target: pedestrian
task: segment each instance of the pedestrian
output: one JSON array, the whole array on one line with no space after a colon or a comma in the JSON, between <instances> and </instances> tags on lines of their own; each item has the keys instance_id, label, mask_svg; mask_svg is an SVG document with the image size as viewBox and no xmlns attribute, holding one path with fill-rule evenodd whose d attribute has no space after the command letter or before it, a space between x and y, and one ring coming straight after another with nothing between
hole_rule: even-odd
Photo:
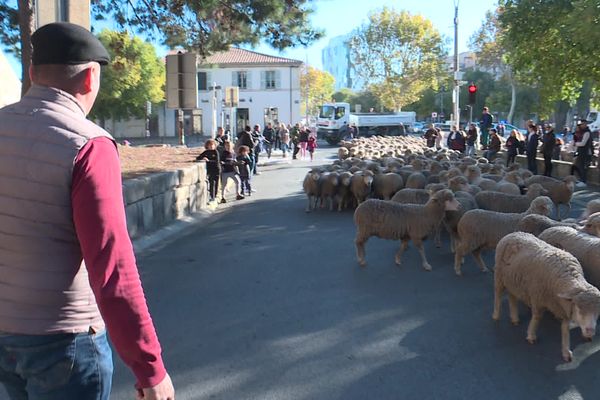
<instances>
[{"instance_id":1,"label":"pedestrian","mask_svg":"<svg viewBox=\"0 0 600 400\"><path fill-rule=\"evenodd\" d=\"M535 124L529 124L528 127L528 133L526 145L526 152L527 156L528 168L533 174L537 174L537 160L536 158L538 149L539 139L538 130Z\"/></svg>"},{"instance_id":2,"label":"pedestrian","mask_svg":"<svg viewBox=\"0 0 600 400\"><path fill-rule=\"evenodd\" d=\"M497 133L496 129L492 128L489 130L490 138L488 149L483 152L483 157L491 161L495 158L496 154L500 151L501 147L501 141Z\"/></svg>"},{"instance_id":3,"label":"pedestrian","mask_svg":"<svg viewBox=\"0 0 600 400\"><path fill-rule=\"evenodd\" d=\"M226 139L224 130L222 127L218 127L217 130L215 138L217 149L220 155L221 154L224 148L224 143Z\"/></svg>"},{"instance_id":4,"label":"pedestrian","mask_svg":"<svg viewBox=\"0 0 600 400\"><path fill-rule=\"evenodd\" d=\"M232 143L227 140L224 144L224 149L221 156L221 163L222 167L221 178L221 203L226 203L225 192L230 178L234 182L236 190L236 200L245 199L240 190L240 182L238 169L236 161L236 154L234 153Z\"/></svg>"},{"instance_id":5,"label":"pedestrian","mask_svg":"<svg viewBox=\"0 0 600 400\"><path fill-rule=\"evenodd\" d=\"M557 136L553 152L552 159L555 160L560 160L561 158L562 147L564 143L562 139L558 137Z\"/></svg>"},{"instance_id":6,"label":"pedestrian","mask_svg":"<svg viewBox=\"0 0 600 400\"><path fill-rule=\"evenodd\" d=\"M428 129L423 136L426 140L426 143L427 147L431 148L435 147L436 139L438 135L438 133L433 124L430 124L430 125Z\"/></svg>"},{"instance_id":7,"label":"pedestrian","mask_svg":"<svg viewBox=\"0 0 600 400\"><path fill-rule=\"evenodd\" d=\"M245 145L241 145L238 150L238 154L236 158L241 185L241 195L251 196L252 191L250 179L252 171L252 166L253 162L250 156L250 148Z\"/></svg>"},{"instance_id":8,"label":"pedestrian","mask_svg":"<svg viewBox=\"0 0 600 400\"><path fill-rule=\"evenodd\" d=\"M465 152L466 148L466 144L465 137L462 131L461 132L455 124L452 129L447 139L447 145L449 149L454 150L461 152Z\"/></svg>"},{"instance_id":9,"label":"pedestrian","mask_svg":"<svg viewBox=\"0 0 600 400\"><path fill-rule=\"evenodd\" d=\"M298 142L299 140L300 154L302 160L306 159L306 155L309 136L309 132L307 128L304 128L300 130L299 137Z\"/></svg>"},{"instance_id":10,"label":"pedestrian","mask_svg":"<svg viewBox=\"0 0 600 400\"><path fill-rule=\"evenodd\" d=\"M261 128L259 124L256 124L251 134L254 145L252 154L253 158L253 162L252 171L253 175L260 175L260 172L258 172L257 167L259 159L259 155L263 149L263 141L264 139L261 133Z\"/></svg>"},{"instance_id":11,"label":"pedestrian","mask_svg":"<svg viewBox=\"0 0 600 400\"><path fill-rule=\"evenodd\" d=\"M267 154L267 158L270 159L275 141L275 131L273 128L271 123L269 122L265 128L262 133L262 141L263 139L264 148Z\"/></svg>"},{"instance_id":12,"label":"pedestrian","mask_svg":"<svg viewBox=\"0 0 600 400\"><path fill-rule=\"evenodd\" d=\"M275 133L275 139L274 148L278 150L282 150L281 138L282 128L282 127L286 129L284 122L279 124L275 126L278 126L277 129L274 129Z\"/></svg>"},{"instance_id":13,"label":"pedestrian","mask_svg":"<svg viewBox=\"0 0 600 400\"><path fill-rule=\"evenodd\" d=\"M205 143L204 147L205 149L201 154L197 156L196 161L205 161L206 163L207 178L210 198L209 199L210 202L215 201L217 193L221 172L221 164L219 152L217 150L216 141L212 139L208 139Z\"/></svg>"},{"instance_id":14,"label":"pedestrian","mask_svg":"<svg viewBox=\"0 0 600 400\"><path fill-rule=\"evenodd\" d=\"M307 145L307 149L309 153L310 157L310 160L313 161L314 157L314 153L317 147L318 147L316 138L313 134L309 135Z\"/></svg>"},{"instance_id":15,"label":"pedestrian","mask_svg":"<svg viewBox=\"0 0 600 400\"><path fill-rule=\"evenodd\" d=\"M476 156L475 150L476 142L477 144L478 133L476 125L473 123L471 123L467 132L466 136L466 155L472 157Z\"/></svg>"},{"instance_id":16,"label":"pedestrian","mask_svg":"<svg viewBox=\"0 0 600 400\"><path fill-rule=\"evenodd\" d=\"M518 130L513 129L510 134L506 141L505 146L507 150L507 156L506 167L514 163L518 152L519 146Z\"/></svg>"},{"instance_id":17,"label":"pedestrian","mask_svg":"<svg viewBox=\"0 0 600 400\"><path fill-rule=\"evenodd\" d=\"M553 127L550 125L548 125L542 137L542 144L540 150L544 158L544 175L551 177L552 175L552 159L554 154L554 150L556 145L556 138Z\"/></svg>"},{"instance_id":18,"label":"pedestrian","mask_svg":"<svg viewBox=\"0 0 600 400\"><path fill-rule=\"evenodd\" d=\"M290 134L293 147L293 155L292 159L297 159L297 155L300 150L299 143L300 127L299 123L296 123L292 129L290 130Z\"/></svg>"},{"instance_id":19,"label":"pedestrian","mask_svg":"<svg viewBox=\"0 0 600 400\"><path fill-rule=\"evenodd\" d=\"M443 133L439 127L435 128L435 129L437 133L435 140L435 146L437 150L440 150L442 148L442 144L444 136Z\"/></svg>"},{"instance_id":20,"label":"pedestrian","mask_svg":"<svg viewBox=\"0 0 600 400\"><path fill-rule=\"evenodd\" d=\"M287 152L289 151L290 145L290 134L289 130L284 123L280 124L279 134L281 142L282 157L285 158L287 157Z\"/></svg>"},{"instance_id":21,"label":"pedestrian","mask_svg":"<svg viewBox=\"0 0 600 400\"><path fill-rule=\"evenodd\" d=\"M577 125L577 129L574 138L574 142L576 151L575 156L575 165L576 169L579 174L581 182L576 183L578 187L587 187L587 170L589 167L593 152L593 143L590 130L586 120L580 120Z\"/></svg>"},{"instance_id":22,"label":"pedestrian","mask_svg":"<svg viewBox=\"0 0 600 400\"><path fill-rule=\"evenodd\" d=\"M489 112L488 107L483 107L482 115L480 121L480 129L481 133L480 138L482 149L487 149L490 139L489 135L490 135L489 131L492 127L493 121L493 116Z\"/></svg>"},{"instance_id":23,"label":"pedestrian","mask_svg":"<svg viewBox=\"0 0 600 400\"><path fill-rule=\"evenodd\" d=\"M116 142L107 132L86 118L96 100L101 80L101 65L109 64L109 55L99 40L86 29L70 23L51 23L40 28L31 35L32 52L30 75L33 84L21 100L0 110L0 165L4 180L20 184L3 185L0 194L0 223L3 239L0 248L0 279L2 286L0 301L0 378L11 399L109 399L113 372L112 354L107 337L107 330L116 351L136 377L137 398L166 400L175 398L173 386L162 360L161 349L145 299L127 226L122 191L121 171Z\"/></svg>"}]
</instances>

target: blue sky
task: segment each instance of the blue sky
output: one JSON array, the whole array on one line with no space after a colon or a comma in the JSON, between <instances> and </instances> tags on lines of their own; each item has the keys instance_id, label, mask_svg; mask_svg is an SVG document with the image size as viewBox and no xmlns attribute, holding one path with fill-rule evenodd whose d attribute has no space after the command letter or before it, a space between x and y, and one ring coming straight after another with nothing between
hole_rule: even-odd
<instances>
[{"instance_id":1,"label":"blue sky","mask_svg":"<svg viewBox=\"0 0 600 400\"><path fill-rule=\"evenodd\" d=\"M386 0L316 0L314 4L316 11L312 17L313 25L325 29L325 37L306 49L302 48L292 49L279 53L267 45L261 45L253 50L274 55L279 55L304 61L318 68L322 68L321 57L321 51L333 37L345 34L366 22L369 12L387 6L399 10L404 9L415 14L420 14L431 20L436 28L446 37L452 39L454 34L453 29L453 18L455 1L459 1L459 51L466 51L468 47L468 39L476 29L480 26L486 11L493 9L498 2L494 0L399 0L394 1ZM11 64L20 77L20 63L16 60L11 58ZM167 50L162 48L157 50L161 55ZM106 27L118 28L109 22ZM452 40L448 46L452 46Z\"/></svg>"}]
</instances>

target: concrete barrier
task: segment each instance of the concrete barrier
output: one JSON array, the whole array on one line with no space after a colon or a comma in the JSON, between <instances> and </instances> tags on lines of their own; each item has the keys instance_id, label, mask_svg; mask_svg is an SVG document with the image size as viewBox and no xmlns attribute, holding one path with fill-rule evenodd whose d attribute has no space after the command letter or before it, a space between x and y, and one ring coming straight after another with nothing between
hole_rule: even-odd
<instances>
[{"instance_id":1,"label":"concrete barrier","mask_svg":"<svg viewBox=\"0 0 600 400\"><path fill-rule=\"evenodd\" d=\"M552 160L553 167L552 176L561 179L571 174L572 162L568 161ZM599 171L597 166L589 166L587 173L587 183L596 186L600 184L600 180ZM528 166L527 161L527 157L524 155L518 155L516 158L516 162L524 168L527 169ZM538 173L543 175L544 169L544 158L536 158Z\"/></svg>"},{"instance_id":2,"label":"concrete barrier","mask_svg":"<svg viewBox=\"0 0 600 400\"><path fill-rule=\"evenodd\" d=\"M186 168L173 171L157 173L143 177L125 180L123 184L123 195L125 204L128 230L130 235L133 239L156 230L178 219L189 215L207 207L208 197L206 179L206 166L205 162L198 162Z\"/></svg>"}]
</instances>

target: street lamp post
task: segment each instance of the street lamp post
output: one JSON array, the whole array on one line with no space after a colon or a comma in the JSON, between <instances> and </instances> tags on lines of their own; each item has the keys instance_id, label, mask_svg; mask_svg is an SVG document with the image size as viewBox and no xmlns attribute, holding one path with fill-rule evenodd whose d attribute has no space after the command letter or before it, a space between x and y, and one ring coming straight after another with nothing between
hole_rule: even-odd
<instances>
[{"instance_id":1,"label":"street lamp post","mask_svg":"<svg viewBox=\"0 0 600 400\"><path fill-rule=\"evenodd\" d=\"M454 32L454 79L453 102L453 114L454 112L453 120L456 125L459 125L460 121L459 94L460 96L459 65L458 42L458 0L455 0Z\"/></svg>"}]
</instances>

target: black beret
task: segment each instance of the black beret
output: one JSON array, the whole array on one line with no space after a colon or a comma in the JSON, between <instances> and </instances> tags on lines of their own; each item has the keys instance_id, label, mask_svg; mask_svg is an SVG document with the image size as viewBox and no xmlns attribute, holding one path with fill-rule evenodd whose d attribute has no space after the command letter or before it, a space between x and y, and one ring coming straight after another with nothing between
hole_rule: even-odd
<instances>
[{"instance_id":1,"label":"black beret","mask_svg":"<svg viewBox=\"0 0 600 400\"><path fill-rule=\"evenodd\" d=\"M49 64L66 64L70 65L79 64L95 61L102 65L106 65L110 62L110 57L107 51L100 41L89 31L81 26L70 23L61 22L47 24L41 27L34 32L31 37L31 41L33 48L32 62L34 65Z\"/></svg>"}]
</instances>

